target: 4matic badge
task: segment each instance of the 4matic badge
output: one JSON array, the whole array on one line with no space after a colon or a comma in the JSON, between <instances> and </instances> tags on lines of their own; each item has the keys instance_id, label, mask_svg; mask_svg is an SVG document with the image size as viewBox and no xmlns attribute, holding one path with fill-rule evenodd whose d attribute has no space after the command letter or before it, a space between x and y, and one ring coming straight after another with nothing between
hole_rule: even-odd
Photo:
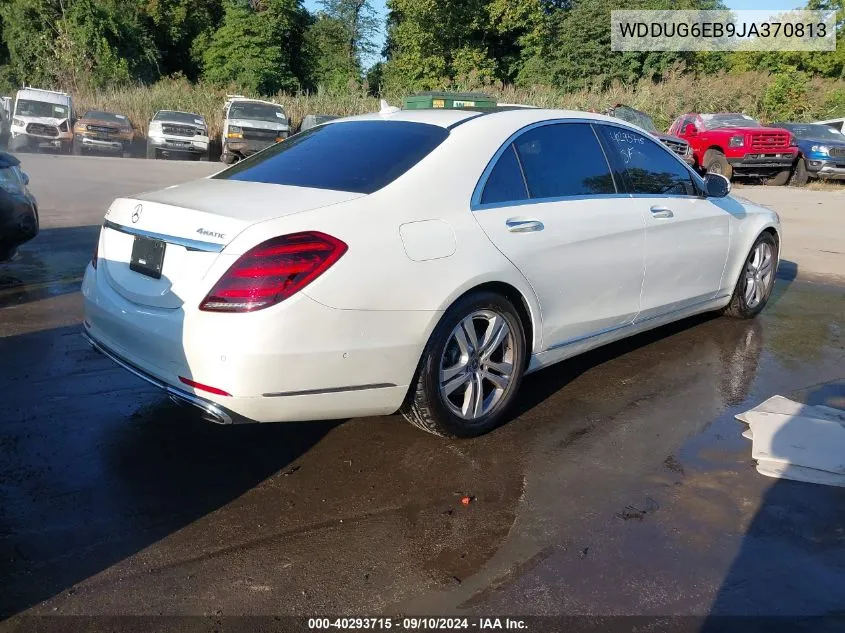
<instances>
[{"instance_id":1,"label":"4matic badge","mask_svg":"<svg viewBox=\"0 0 845 633\"><path fill-rule=\"evenodd\" d=\"M222 240L225 239L225 235L221 233L209 231L202 228L197 229L197 233L204 236L217 238Z\"/></svg>"}]
</instances>

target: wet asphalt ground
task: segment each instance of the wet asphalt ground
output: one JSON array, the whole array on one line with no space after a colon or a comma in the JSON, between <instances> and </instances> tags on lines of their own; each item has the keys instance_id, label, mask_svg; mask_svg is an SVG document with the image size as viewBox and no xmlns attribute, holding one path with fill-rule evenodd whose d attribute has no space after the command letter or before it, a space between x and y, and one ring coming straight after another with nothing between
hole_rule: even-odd
<instances>
[{"instance_id":1,"label":"wet asphalt ground","mask_svg":"<svg viewBox=\"0 0 845 633\"><path fill-rule=\"evenodd\" d=\"M49 156L23 156L41 207L42 233L10 264L0 265L0 621L0 628L15 629L26 615L263 615L442 614L511 615L820 615L845 613L845 489L768 479L757 474L736 415L776 393L809 403L845 408L845 286L801 274L799 245L788 242L773 301L758 319L748 322L708 316L694 318L587 354L527 378L512 421L488 436L473 441L445 441L417 431L397 416L336 422L222 427L203 422L193 411L170 404L160 393L90 350L80 337L80 284L105 209L114 196L166 186L212 172L217 165ZM832 205L842 205L838 193L812 192Z\"/></svg>"}]
</instances>

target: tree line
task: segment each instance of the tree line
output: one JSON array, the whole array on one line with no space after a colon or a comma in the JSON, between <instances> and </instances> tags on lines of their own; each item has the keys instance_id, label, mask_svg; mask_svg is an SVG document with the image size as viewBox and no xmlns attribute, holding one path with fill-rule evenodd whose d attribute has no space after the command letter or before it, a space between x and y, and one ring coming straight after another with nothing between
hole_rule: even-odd
<instances>
[{"instance_id":1,"label":"tree line","mask_svg":"<svg viewBox=\"0 0 845 633\"><path fill-rule=\"evenodd\" d=\"M842 41L845 0L809 0L807 8L839 11L838 50L827 53L708 53L674 52L622 53L610 51L610 10L615 9L725 9L721 0L388 0L387 25L381 24L370 0L322 0L316 13L307 12L300 0L0 0L0 81L10 87L25 84L76 90L151 83L174 75L263 94L280 92L365 90L371 93L450 88L480 88L493 85L548 86L565 91L647 79L658 80L671 70L695 73L740 72L752 69L839 78L845 77L845 45ZM384 51L375 50L376 37L381 28L388 29ZM365 69L364 61L380 53L383 61Z\"/></svg>"}]
</instances>

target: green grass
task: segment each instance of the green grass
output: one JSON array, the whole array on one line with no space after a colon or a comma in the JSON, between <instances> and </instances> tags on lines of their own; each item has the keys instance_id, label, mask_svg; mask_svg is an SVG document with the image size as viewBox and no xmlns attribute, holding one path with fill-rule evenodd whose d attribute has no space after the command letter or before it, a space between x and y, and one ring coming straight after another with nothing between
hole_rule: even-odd
<instances>
[{"instance_id":1,"label":"green grass","mask_svg":"<svg viewBox=\"0 0 845 633\"><path fill-rule=\"evenodd\" d=\"M502 102L521 103L545 107L592 111L600 111L616 103L624 103L651 114L659 128L665 129L677 115L688 112L740 111L768 122L775 116L771 99L766 103L765 96L776 76L761 72L697 76L679 73L669 73L660 83L644 80L630 84L616 84L606 89L585 89L567 93L548 87L517 88L510 86L487 86L482 89ZM161 80L152 86L137 86L74 94L76 109L80 114L89 109L107 110L127 115L142 135L156 110L173 109L197 112L207 117L211 137L220 135L223 107L227 92L236 92L235 88L225 89L204 84L192 84L183 78ZM338 94L323 92L296 95L282 94L268 97L282 104L295 127L306 114L350 115L376 111L380 101L360 90ZM845 80L821 79L810 79L806 92L793 97L796 103L776 103L778 113L789 112L798 120L815 120L845 115ZM392 105L401 105L403 94L384 95ZM461 88L479 89L475 85Z\"/></svg>"}]
</instances>

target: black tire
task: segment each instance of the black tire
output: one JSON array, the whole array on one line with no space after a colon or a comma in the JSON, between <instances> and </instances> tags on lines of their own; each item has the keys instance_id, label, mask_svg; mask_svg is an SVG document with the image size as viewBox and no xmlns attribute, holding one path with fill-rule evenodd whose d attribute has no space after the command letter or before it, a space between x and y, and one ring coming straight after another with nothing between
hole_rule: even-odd
<instances>
[{"instance_id":1,"label":"black tire","mask_svg":"<svg viewBox=\"0 0 845 633\"><path fill-rule=\"evenodd\" d=\"M705 153L703 157L702 167L705 173L710 172L720 174L731 180L733 173L732 167L722 152L717 149L708 149Z\"/></svg>"},{"instance_id":2,"label":"black tire","mask_svg":"<svg viewBox=\"0 0 845 633\"><path fill-rule=\"evenodd\" d=\"M799 157L795 166L790 183L795 186L805 186L809 180L809 174L806 166L806 162L803 157Z\"/></svg>"},{"instance_id":3,"label":"black tire","mask_svg":"<svg viewBox=\"0 0 845 633\"><path fill-rule=\"evenodd\" d=\"M753 318L762 311L771 295L775 283L778 259L778 244L776 238L769 232L764 232L756 240L743 264L730 303L721 311L724 315L735 318L746 319ZM770 246L773 259L771 278L759 303L750 307L745 294L747 286L747 270L752 261L756 249L763 242Z\"/></svg>"},{"instance_id":4,"label":"black tire","mask_svg":"<svg viewBox=\"0 0 845 633\"><path fill-rule=\"evenodd\" d=\"M519 389L526 364L527 348L523 324L517 311L509 300L499 294L484 291L470 294L460 299L446 311L432 334L423 354L407 397L400 410L405 419L418 428L441 437L464 438L480 436L494 429L505 421L505 416ZM464 419L452 411L440 386L441 364L447 352L459 351L453 344L452 334L462 321L482 310L504 319L512 335L509 340L496 347L502 355L509 354L511 365L511 378L489 410L473 420ZM492 382L482 382L481 393L493 386ZM478 366L478 350L469 362ZM493 397L492 389L485 397Z\"/></svg>"},{"instance_id":5,"label":"black tire","mask_svg":"<svg viewBox=\"0 0 845 633\"><path fill-rule=\"evenodd\" d=\"M157 159L157 150L155 146L149 145L147 145L146 150L146 158L149 159Z\"/></svg>"},{"instance_id":6,"label":"black tire","mask_svg":"<svg viewBox=\"0 0 845 633\"><path fill-rule=\"evenodd\" d=\"M789 181L792 175L792 169L786 169L779 172L773 177L765 180L765 184L768 186L782 186L786 185Z\"/></svg>"}]
</instances>

